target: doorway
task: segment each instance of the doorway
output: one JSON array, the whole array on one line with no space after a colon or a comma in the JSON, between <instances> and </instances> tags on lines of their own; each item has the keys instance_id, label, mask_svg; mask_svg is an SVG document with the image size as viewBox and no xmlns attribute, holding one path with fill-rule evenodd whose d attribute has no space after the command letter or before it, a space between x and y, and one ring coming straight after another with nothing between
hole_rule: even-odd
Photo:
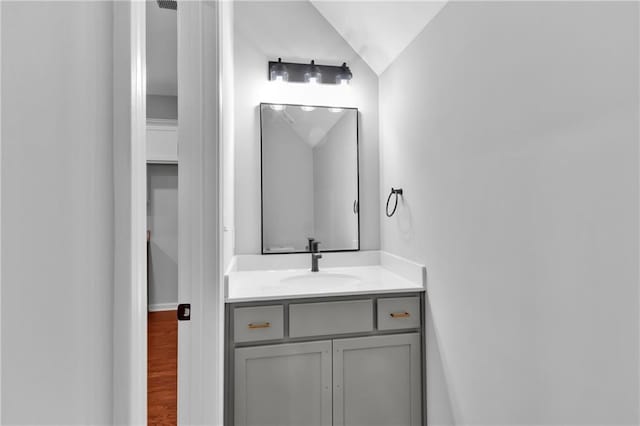
<instances>
[{"instance_id":1,"label":"doorway","mask_svg":"<svg viewBox=\"0 0 640 426\"><path fill-rule=\"evenodd\" d=\"M148 425L177 425L177 386L178 334L177 305L178 249L177 233L178 219L178 164L155 164L147 162L148 199L147 204L148 248L148 305L147 328L147 389Z\"/></svg>"},{"instance_id":2,"label":"doorway","mask_svg":"<svg viewBox=\"0 0 640 426\"><path fill-rule=\"evenodd\" d=\"M177 316L178 294L178 149L177 6L177 2L149 0L145 2L146 10L146 149L147 209L147 424L152 425L177 425L178 353L178 321Z\"/></svg>"},{"instance_id":3,"label":"doorway","mask_svg":"<svg viewBox=\"0 0 640 426\"><path fill-rule=\"evenodd\" d=\"M219 116L220 106L219 36L220 32L219 9L221 2L214 0L179 2L177 10L178 78L179 153L178 224L178 304L190 307L188 320L178 322L177 424L222 424L223 392L223 336L224 310L220 253L222 229L220 207L220 135ZM116 92L114 114L116 185L116 256L114 303L114 384L114 422L120 424L147 424L147 323L148 311L147 288L147 215L146 76L146 2L130 1L114 3L116 31L114 41Z\"/></svg>"}]
</instances>

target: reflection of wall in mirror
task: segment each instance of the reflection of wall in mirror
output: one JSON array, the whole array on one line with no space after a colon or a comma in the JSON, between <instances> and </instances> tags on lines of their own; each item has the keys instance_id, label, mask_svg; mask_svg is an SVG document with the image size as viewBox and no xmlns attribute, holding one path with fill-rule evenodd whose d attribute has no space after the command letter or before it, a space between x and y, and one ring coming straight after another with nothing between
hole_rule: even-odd
<instances>
[{"instance_id":1,"label":"reflection of wall in mirror","mask_svg":"<svg viewBox=\"0 0 640 426\"><path fill-rule=\"evenodd\" d=\"M307 237L313 235L314 212L313 205L313 163L311 147L282 119L282 114L265 107L262 112L263 138L262 142L263 192L263 252L277 252L306 251Z\"/></svg>"},{"instance_id":2,"label":"reflection of wall in mirror","mask_svg":"<svg viewBox=\"0 0 640 426\"><path fill-rule=\"evenodd\" d=\"M316 238L322 242L322 250L358 249L358 216L354 211L353 205L358 195L358 176L357 139L357 112L352 110L343 111L343 116L315 147L313 156L314 166L314 197Z\"/></svg>"}]
</instances>

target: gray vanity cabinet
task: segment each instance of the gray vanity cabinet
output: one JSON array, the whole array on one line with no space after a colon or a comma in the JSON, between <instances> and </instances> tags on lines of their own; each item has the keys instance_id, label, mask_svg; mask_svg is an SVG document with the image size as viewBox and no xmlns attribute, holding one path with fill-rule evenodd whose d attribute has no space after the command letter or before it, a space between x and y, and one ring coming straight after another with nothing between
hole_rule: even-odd
<instances>
[{"instance_id":1,"label":"gray vanity cabinet","mask_svg":"<svg viewBox=\"0 0 640 426\"><path fill-rule=\"evenodd\" d=\"M332 376L331 341L310 342L240 348L235 350L235 425L240 426L332 426Z\"/></svg>"},{"instance_id":2,"label":"gray vanity cabinet","mask_svg":"<svg viewBox=\"0 0 640 426\"><path fill-rule=\"evenodd\" d=\"M226 308L227 330L225 381L226 394L225 426L420 426L425 418L422 402L424 391L423 369L424 339L423 315L424 293L369 295L228 304Z\"/></svg>"},{"instance_id":3,"label":"gray vanity cabinet","mask_svg":"<svg viewBox=\"0 0 640 426\"><path fill-rule=\"evenodd\" d=\"M419 426L421 422L421 365L420 334L405 334L333 340L333 426Z\"/></svg>"}]
</instances>

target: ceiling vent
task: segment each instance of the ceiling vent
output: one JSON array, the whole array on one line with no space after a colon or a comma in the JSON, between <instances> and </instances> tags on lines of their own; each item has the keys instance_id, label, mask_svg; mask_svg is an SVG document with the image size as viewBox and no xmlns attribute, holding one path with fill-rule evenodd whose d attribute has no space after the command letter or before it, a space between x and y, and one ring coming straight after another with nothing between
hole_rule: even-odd
<instances>
[{"instance_id":1,"label":"ceiling vent","mask_svg":"<svg viewBox=\"0 0 640 426\"><path fill-rule=\"evenodd\" d=\"M165 9L177 10L177 0L157 0L158 6Z\"/></svg>"}]
</instances>

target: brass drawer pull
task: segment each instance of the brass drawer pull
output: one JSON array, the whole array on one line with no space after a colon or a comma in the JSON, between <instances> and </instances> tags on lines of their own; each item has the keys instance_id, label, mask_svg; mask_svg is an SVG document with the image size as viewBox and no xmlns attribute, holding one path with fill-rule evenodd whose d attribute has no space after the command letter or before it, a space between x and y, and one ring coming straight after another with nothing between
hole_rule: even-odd
<instances>
[{"instance_id":1,"label":"brass drawer pull","mask_svg":"<svg viewBox=\"0 0 640 426\"><path fill-rule=\"evenodd\" d=\"M392 313L389 315L393 318L406 318L410 317L410 314L407 312L395 312L397 313Z\"/></svg>"},{"instance_id":2,"label":"brass drawer pull","mask_svg":"<svg viewBox=\"0 0 640 426\"><path fill-rule=\"evenodd\" d=\"M271 323L269 322L263 322L261 323L249 323L248 326L249 329L256 329L269 328L271 327Z\"/></svg>"}]
</instances>

